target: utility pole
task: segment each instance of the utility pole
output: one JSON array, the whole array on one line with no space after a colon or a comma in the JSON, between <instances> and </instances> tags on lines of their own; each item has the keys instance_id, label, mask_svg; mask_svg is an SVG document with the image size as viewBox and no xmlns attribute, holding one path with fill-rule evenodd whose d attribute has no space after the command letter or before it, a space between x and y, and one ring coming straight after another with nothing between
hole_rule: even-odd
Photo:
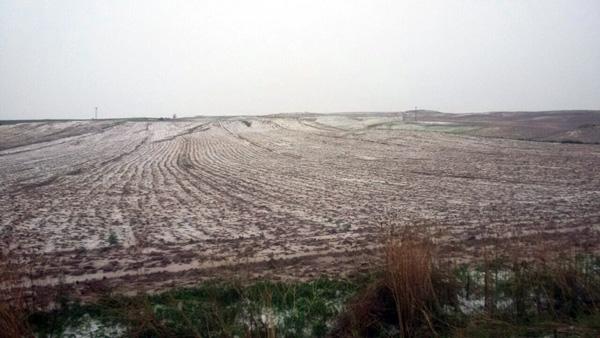
<instances>
[{"instance_id":1,"label":"utility pole","mask_svg":"<svg viewBox=\"0 0 600 338\"><path fill-rule=\"evenodd\" d=\"M98 107L95 107L95 118L97 121L98 117Z\"/></svg>"}]
</instances>

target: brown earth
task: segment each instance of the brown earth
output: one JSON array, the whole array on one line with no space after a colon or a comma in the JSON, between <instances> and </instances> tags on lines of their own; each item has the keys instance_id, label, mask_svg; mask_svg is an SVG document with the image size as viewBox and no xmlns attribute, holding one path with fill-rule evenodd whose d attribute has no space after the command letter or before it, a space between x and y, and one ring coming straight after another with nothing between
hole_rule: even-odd
<instances>
[{"instance_id":1,"label":"brown earth","mask_svg":"<svg viewBox=\"0 0 600 338\"><path fill-rule=\"evenodd\" d=\"M477 257L489 243L539 245L558 252L581 248L597 250L600 242L600 145L523 141L508 138L520 138L519 122L527 129L535 129L535 141L549 140L583 124L593 125L599 113L550 113L523 117L521 113L447 116L441 113L421 112L413 122L404 114L355 114L212 118L201 118L167 121L88 121L23 123L0 126L0 245L30 265L36 285L54 285L61 281L76 286L83 295L93 293L108 285L126 290L151 289L188 284L204 278L245 274L249 276L268 275L275 278L310 278L323 273L344 274L369 267L373 248L377 248L382 218L393 218L396 225L428 226L440 249L452 258ZM592 126L585 141L598 139L598 128ZM490 135L492 129L517 131ZM463 128L477 124L481 129ZM118 243L110 243L111 233Z\"/></svg>"}]
</instances>

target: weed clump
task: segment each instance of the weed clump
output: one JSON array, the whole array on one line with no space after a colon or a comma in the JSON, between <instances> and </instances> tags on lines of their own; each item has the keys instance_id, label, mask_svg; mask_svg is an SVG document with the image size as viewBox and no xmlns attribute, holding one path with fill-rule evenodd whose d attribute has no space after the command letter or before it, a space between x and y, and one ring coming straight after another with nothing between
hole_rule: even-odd
<instances>
[{"instance_id":1,"label":"weed clump","mask_svg":"<svg viewBox=\"0 0 600 338\"><path fill-rule=\"evenodd\" d=\"M118 237L116 233L112 230L111 230L107 238L107 242L108 242L110 246L117 246L119 243Z\"/></svg>"},{"instance_id":2,"label":"weed clump","mask_svg":"<svg viewBox=\"0 0 600 338\"><path fill-rule=\"evenodd\" d=\"M404 239L390 238L383 250L384 261L382 269L373 283L351 301L346 311L340 318L331 335L335 337L358 336L367 337L387 335L407 337L439 335L440 330L446 330L447 308L457 306L456 286L450 271L442 267L435 257L431 242L415 236L404 234Z\"/></svg>"}]
</instances>

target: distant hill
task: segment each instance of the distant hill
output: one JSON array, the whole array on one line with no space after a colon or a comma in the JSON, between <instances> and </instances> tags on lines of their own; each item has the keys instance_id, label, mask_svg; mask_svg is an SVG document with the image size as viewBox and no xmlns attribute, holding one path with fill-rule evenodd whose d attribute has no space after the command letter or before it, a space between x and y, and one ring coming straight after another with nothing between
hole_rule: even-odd
<instances>
[{"instance_id":1,"label":"distant hill","mask_svg":"<svg viewBox=\"0 0 600 338\"><path fill-rule=\"evenodd\" d=\"M455 114L427 111L417 111L417 122L440 122L449 123L454 125L472 127L463 133L476 136L506 138L539 141L547 141L571 143L600 143L600 110L563 110L561 111L542 111L528 112L524 111L506 112L473 113L467 114Z\"/></svg>"}]
</instances>

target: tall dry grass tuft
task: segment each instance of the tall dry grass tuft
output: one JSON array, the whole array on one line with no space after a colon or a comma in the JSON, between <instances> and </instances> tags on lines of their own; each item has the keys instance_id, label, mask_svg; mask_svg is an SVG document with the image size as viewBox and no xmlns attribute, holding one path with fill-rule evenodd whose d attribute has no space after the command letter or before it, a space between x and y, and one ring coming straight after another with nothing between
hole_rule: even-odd
<instances>
[{"instance_id":1,"label":"tall dry grass tuft","mask_svg":"<svg viewBox=\"0 0 600 338\"><path fill-rule=\"evenodd\" d=\"M0 252L0 337L12 338L13 337L33 337L32 331L28 323L28 318L31 313L31 305L28 301L27 289L24 285L24 276L22 272L22 266L11 259L9 253L4 253Z\"/></svg>"},{"instance_id":2,"label":"tall dry grass tuft","mask_svg":"<svg viewBox=\"0 0 600 338\"><path fill-rule=\"evenodd\" d=\"M396 239L389 241L384 250L385 263L384 268L384 284L390 291L394 301L400 335L404 337L411 337L415 335L417 330L426 327L431 333L436 334L432 319L433 307L436 297L433 282L434 259L431 245L429 242L412 237L401 239Z\"/></svg>"},{"instance_id":3,"label":"tall dry grass tuft","mask_svg":"<svg viewBox=\"0 0 600 338\"><path fill-rule=\"evenodd\" d=\"M555 319L568 318L574 318L581 314L600 313L600 274L598 273L600 265L597 258L590 256L564 258L554 262L550 261L545 263L538 262L521 267L523 278L530 288L536 290L535 301L539 312L544 310L552 314ZM530 300L525 298L525 302Z\"/></svg>"},{"instance_id":4,"label":"tall dry grass tuft","mask_svg":"<svg viewBox=\"0 0 600 338\"><path fill-rule=\"evenodd\" d=\"M357 337L384 336L416 337L421 336L438 336L437 328L447 326L444 320L443 307L457 307L457 286L450 270L450 265L442 266L437 258L434 243L429 239L430 229L426 227L412 227L400 226L394 221L383 226L382 247L378 277L367 289L357 295L350 303L331 333L332 337L342 337L353 336Z\"/></svg>"}]
</instances>

